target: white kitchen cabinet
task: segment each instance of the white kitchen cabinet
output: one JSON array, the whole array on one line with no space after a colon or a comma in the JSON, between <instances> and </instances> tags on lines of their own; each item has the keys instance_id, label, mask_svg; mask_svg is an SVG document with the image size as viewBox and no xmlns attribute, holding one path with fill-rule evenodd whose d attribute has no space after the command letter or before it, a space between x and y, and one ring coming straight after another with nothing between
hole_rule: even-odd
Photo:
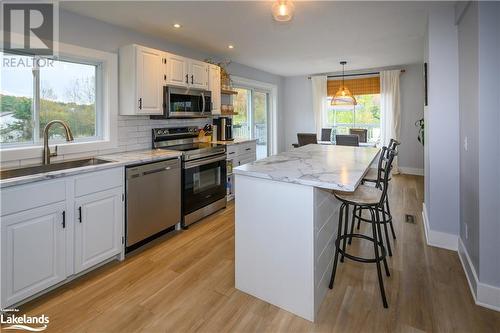
<instances>
[{"instance_id":1,"label":"white kitchen cabinet","mask_svg":"<svg viewBox=\"0 0 500 333\"><path fill-rule=\"evenodd\" d=\"M221 115L221 86L220 67L216 65L210 64L209 67L209 87L208 87L211 92L212 106L212 115Z\"/></svg>"},{"instance_id":2,"label":"white kitchen cabinet","mask_svg":"<svg viewBox=\"0 0 500 333\"><path fill-rule=\"evenodd\" d=\"M251 140L251 141L232 144L228 144L226 148L227 159L227 163L232 165L232 169L233 168L249 163L256 161L256 140ZM228 185L228 191L227 195L228 201L234 199L235 188L236 184L234 174L229 174L227 179Z\"/></svg>"},{"instance_id":3,"label":"white kitchen cabinet","mask_svg":"<svg viewBox=\"0 0 500 333\"><path fill-rule=\"evenodd\" d=\"M120 99L120 114L125 115L159 115L163 114L163 87L166 77L165 53L161 51L137 45L131 45L120 48L119 60L120 66L120 87L119 91Z\"/></svg>"},{"instance_id":4,"label":"white kitchen cabinet","mask_svg":"<svg viewBox=\"0 0 500 333\"><path fill-rule=\"evenodd\" d=\"M1 211L0 225L1 229L1 309L20 303L30 297L42 293L52 286L67 282L83 271L101 264L114 257L118 259L123 250L122 240L124 227L123 211L124 175L124 167L117 167L108 169L85 173L75 176L70 176L0 189ZM82 219L80 223L80 210Z\"/></svg>"},{"instance_id":5,"label":"white kitchen cabinet","mask_svg":"<svg viewBox=\"0 0 500 333\"><path fill-rule=\"evenodd\" d=\"M167 84L172 85L183 87L187 87L189 83L188 66L189 59L184 57L172 54L168 54L167 59Z\"/></svg>"},{"instance_id":6,"label":"white kitchen cabinet","mask_svg":"<svg viewBox=\"0 0 500 333\"><path fill-rule=\"evenodd\" d=\"M208 90L209 88L209 66L207 63L200 61L189 59L189 81L190 87L199 89Z\"/></svg>"},{"instance_id":7,"label":"white kitchen cabinet","mask_svg":"<svg viewBox=\"0 0 500 333\"><path fill-rule=\"evenodd\" d=\"M75 226L75 272L78 273L87 269L121 252L122 240L121 233L123 217L122 194L122 189L118 187L106 191L90 194L76 199L75 204L75 215L76 219Z\"/></svg>"},{"instance_id":8,"label":"white kitchen cabinet","mask_svg":"<svg viewBox=\"0 0 500 333\"><path fill-rule=\"evenodd\" d=\"M66 258L66 232L68 224L64 201L45 206L31 209L2 217L1 225L2 241L2 307L16 303L62 281L66 278L65 262Z\"/></svg>"}]
</instances>

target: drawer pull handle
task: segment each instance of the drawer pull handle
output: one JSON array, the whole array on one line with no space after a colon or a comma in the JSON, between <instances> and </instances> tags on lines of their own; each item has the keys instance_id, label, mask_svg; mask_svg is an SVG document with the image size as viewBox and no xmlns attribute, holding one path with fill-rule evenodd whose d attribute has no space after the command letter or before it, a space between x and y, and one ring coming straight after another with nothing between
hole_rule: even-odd
<instances>
[{"instance_id":1,"label":"drawer pull handle","mask_svg":"<svg viewBox=\"0 0 500 333\"><path fill-rule=\"evenodd\" d=\"M82 223L82 207L81 206L78 208L79 212L79 222Z\"/></svg>"},{"instance_id":2,"label":"drawer pull handle","mask_svg":"<svg viewBox=\"0 0 500 333\"><path fill-rule=\"evenodd\" d=\"M251 148L247 148L244 150L248 151L252 149Z\"/></svg>"},{"instance_id":3,"label":"drawer pull handle","mask_svg":"<svg viewBox=\"0 0 500 333\"><path fill-rule=\"evenodd\" d=\"M66 226L66 214L64 210L62 213L62 227L65 228Z\"/></svg>"}]
</instances>

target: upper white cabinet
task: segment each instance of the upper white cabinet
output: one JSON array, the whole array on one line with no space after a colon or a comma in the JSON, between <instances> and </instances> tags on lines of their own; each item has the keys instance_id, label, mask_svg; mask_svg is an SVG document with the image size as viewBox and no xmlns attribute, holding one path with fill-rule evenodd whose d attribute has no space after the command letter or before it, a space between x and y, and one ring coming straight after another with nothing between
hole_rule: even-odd
<instances>
[{"instance_id":1,"label":"upper white cabinet","mask_svg":"<svg viewBox=\"0 0 500 333\"><path fill-rule=\"evenodd\" d=\"M191 87L199 89L208 90L209 88L209 65L203 61L189 60L189 83Z\"/></svg>"},{"instance_id":2,"label":"upper white cabinet","mask_svg":"<svg viewBox=\"0 0 500 333\"><path fill-rule=\"evenodd\" d=\"M217 115L221 115L221 84L220 67L216 65L210 64L209 67L209 90L211 91L212 105L212 114Z\"/></svg>"},{"instance_id":3,"label":"upper white cabinet","mask_svg":"<svg viewBox=\"0 0 500 333\"><path fill-rule=\"evenodd\" d=\"M90 194L76 199L75 204L75 214L76 218L75 227L75 269L76 273L83 271L121 252L122 239L120 238L123 218L122 205L122 189L119 187L109 190Z\"/></svg>"},{"instance_id":4,"label":"upper white cabinet","mask_svg":"<svg viewBox=\"0 0 500 333\"><path fill-rule=\"evenodd\" d=\"M137 45L130 45L120 48L119 60L120 66L120 87L119 91L120 97L120 114L125 115L159 115L163 114L163 86L166 81L167 75L166 71L168 59L165 58L165 53L161 51Z\"/></svg>"},{"instance_id":5,"label":"upper white cabinet","mask_svg":"<svg viewBox=\"0 0 500 333\"><path fill-rule=\"evenodd\" d=\"M184 57L179 56L172 54L168 54L167 59L167 84L185 87L187 87L189 83L188 66L188 59Z\"/></svg>"},{"instance_id":6,"label":"upper white cabinet","mask_svg":"<svg viewBox=\"0 0 500 333\"><path fill-rule=\"evenodd\" d=\"M65 209L65 202L61 202L27 210L2 217L1 225L2 241L2 307L13 304L62 281L66 278L66 269L65 265L66 255L66 231L68 226L67 215Z\"/></svg>"},{"instance_id":7,"label":"upper white cabinet","mask_svg":"<svg viewBox=\"0 0 500 333\"><path fill-rule=\"evenodd\" d=\"M163 115L163 86L168 85L189 88L193 88L212 91L212 99L215 99L215 111L220 113L220 67L218 76L211 85L209 64L204 62L134 44L120 48L119 57L120 71L119 75L120 81L120 115ZM218 94L213 92L219 90ZM218 84L218 89L214 86Z\"/></svg>"}]
</instances>

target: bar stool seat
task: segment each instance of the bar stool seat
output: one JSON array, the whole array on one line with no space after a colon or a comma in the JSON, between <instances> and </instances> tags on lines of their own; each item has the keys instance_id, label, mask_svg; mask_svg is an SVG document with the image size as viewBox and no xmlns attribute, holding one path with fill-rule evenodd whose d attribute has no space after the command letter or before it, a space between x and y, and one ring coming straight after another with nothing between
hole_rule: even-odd
<instances>
[{"instance_id":1,"label":"bar stool seat","mask_svg":"<svg viewBox=\"0 0 500 333\"><path fill-rule=\"evenodd\" d=\"M364 185L359 185L357 189L353 192L335 192L335 195L341 200L357 206L368 205L375 205L379 203L382 195L382 191L377 188Z\"/></svg>"}]
</instances>

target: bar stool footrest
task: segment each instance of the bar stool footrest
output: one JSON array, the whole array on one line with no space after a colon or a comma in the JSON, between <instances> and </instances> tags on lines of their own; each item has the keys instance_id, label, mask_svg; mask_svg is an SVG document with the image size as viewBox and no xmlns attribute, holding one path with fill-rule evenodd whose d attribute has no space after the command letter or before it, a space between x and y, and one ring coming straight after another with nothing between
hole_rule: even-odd
<instances>
[{"instance_id":1,"label":"bar stool footrest","mask_svg":"<svg viewBox=\"0 0 500 333\"><path fill-rule=\"evenodd\" d=\"M366 235L354 233L355 234L349 234L343 235L337 238L335 242L335 246L336 246L340 254L351 260L364 263L376 263L382 261L386 256L386 252L385 248L381 242L376 242L381 249L381 253L379 257L371 258L367 258L355 256L350 254L343 250L341 246L340 247L340 242L344 239L348 240L352 237L355 238L364 239L369 241L373 243L375 242L374 238L370 237Z\"/></svg>"}]
</instances>

